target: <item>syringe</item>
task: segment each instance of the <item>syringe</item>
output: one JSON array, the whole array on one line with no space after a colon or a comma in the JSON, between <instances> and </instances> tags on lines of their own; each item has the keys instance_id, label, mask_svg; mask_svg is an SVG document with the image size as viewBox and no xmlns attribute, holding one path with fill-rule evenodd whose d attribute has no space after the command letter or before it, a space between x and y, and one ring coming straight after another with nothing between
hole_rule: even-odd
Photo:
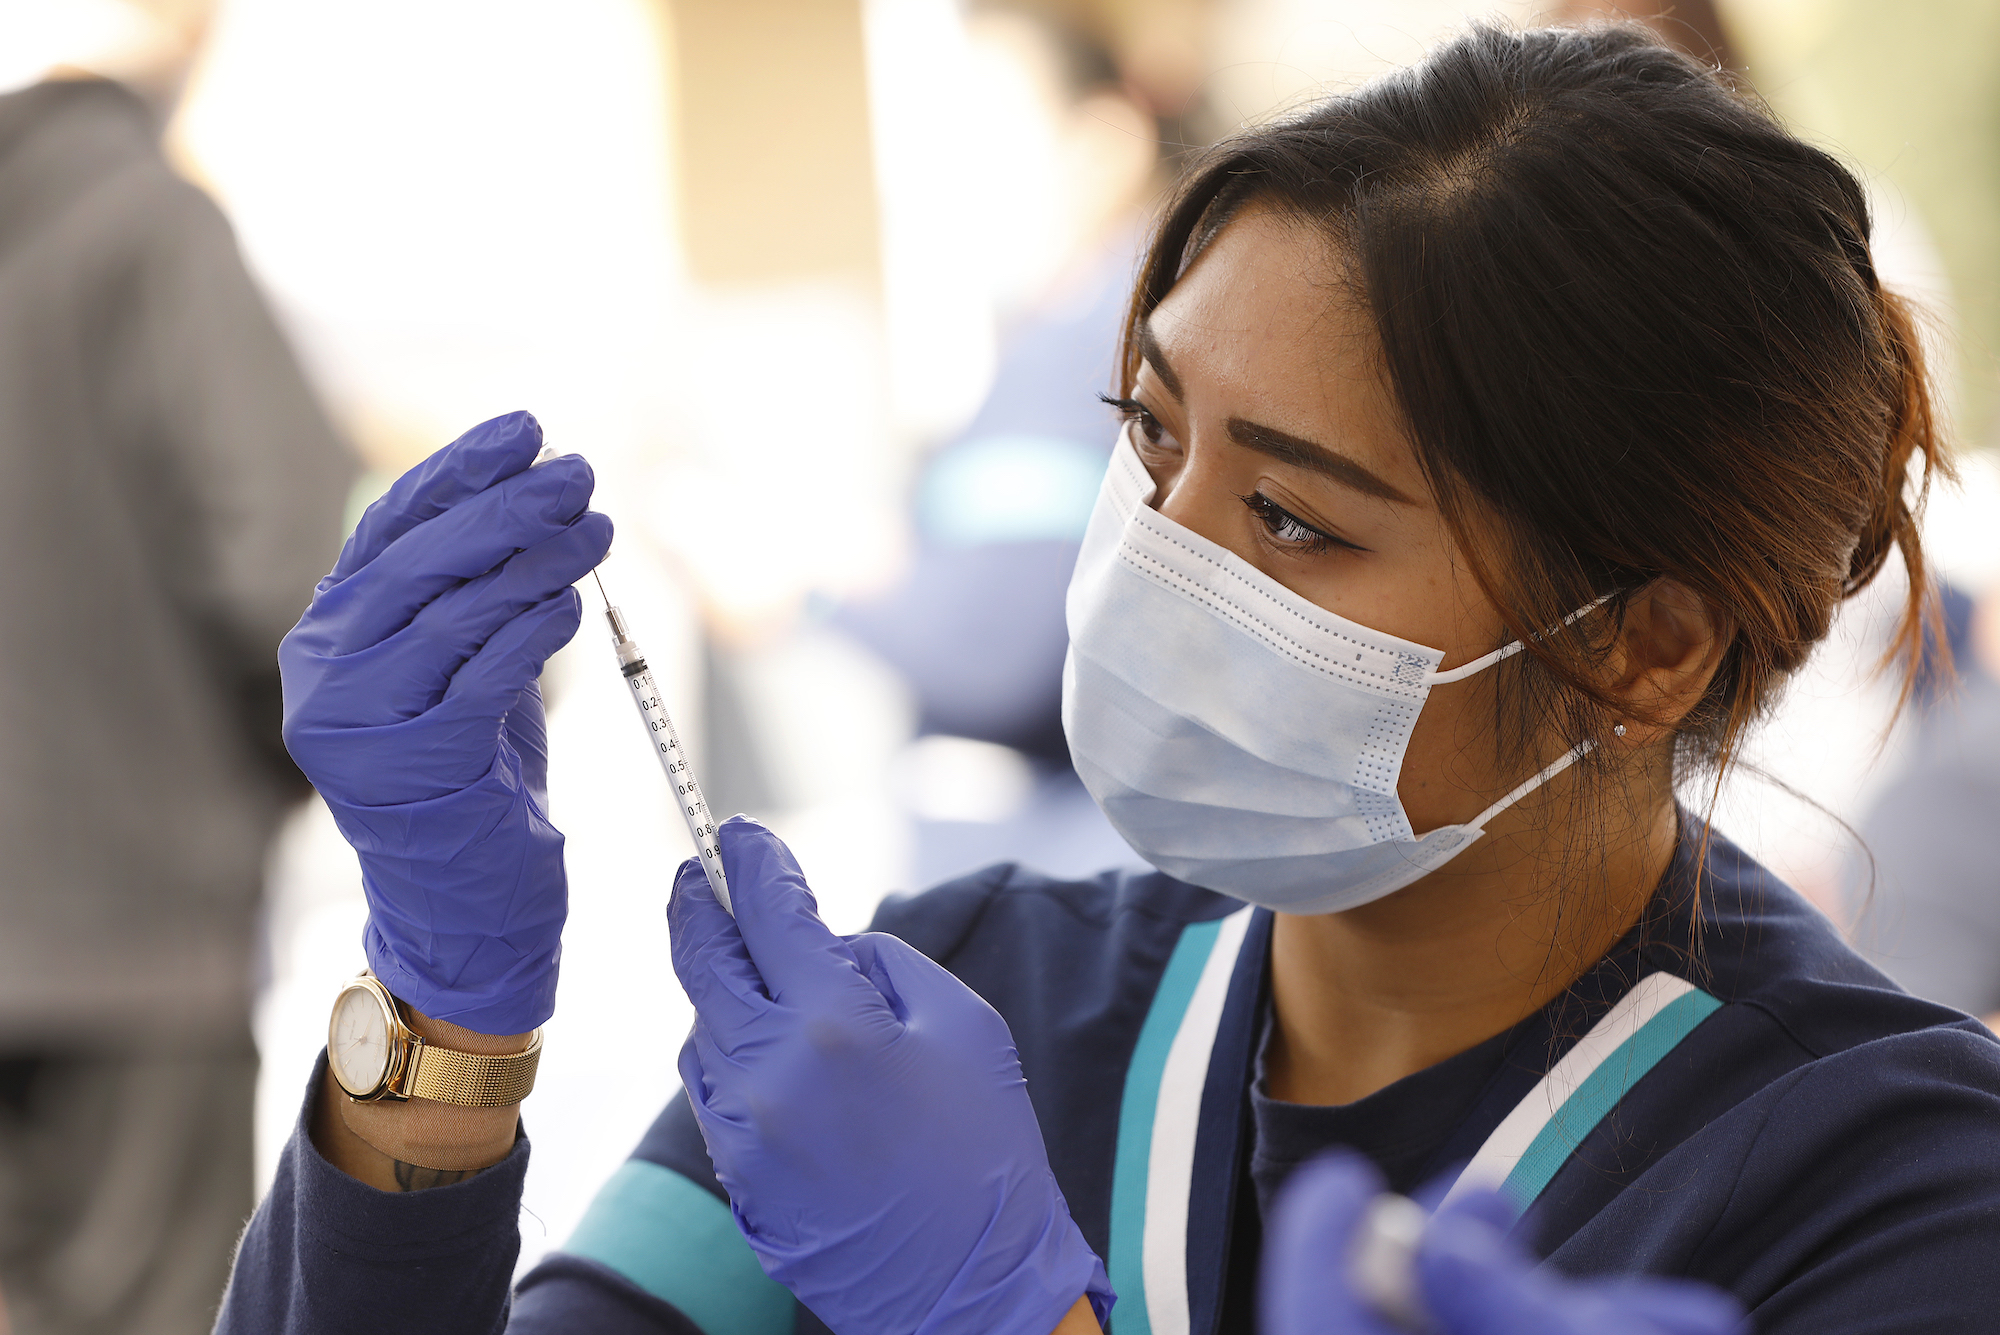
<instances>
[{"instance_id":1,"label":"syringe","mask_svg":"<svg viewBox=\"0 0 2000 1335\"><path fill-rule=\"evenodd\" d=\"M1351 1241L1347 1259L1348 1279L1360 1296L1397 1331L1423 1332L1433 1328L1423 1303L1416 1276L1415 1255L1429 1217L1423 1208L1407 1197L1387 1192L1377 1195L1367 1207Z\"/></svg>"},{"instance_id":2,"label":"syringe","mask_svg":"<svg viewBox=\"0 0 2000 1335\"><path fill-rule=\"evenodd\" d=\"M631 691L651 743L675 793L678 804L700 856L707 878L718 903L733 916L733 909L717 841L716 826L650 669L619 608L610 604L599 576L598 580L618 662Z\"/></svg>"}]
</instances>

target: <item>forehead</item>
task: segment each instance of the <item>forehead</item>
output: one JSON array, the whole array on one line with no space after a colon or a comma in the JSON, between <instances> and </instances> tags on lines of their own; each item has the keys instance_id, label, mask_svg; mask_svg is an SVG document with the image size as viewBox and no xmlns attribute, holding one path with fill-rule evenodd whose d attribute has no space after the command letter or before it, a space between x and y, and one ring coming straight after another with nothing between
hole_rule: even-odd
<instances>
[{"instance_id":1,"label":"forehead","mask_svg":"<svg viewBox=\"0 0 2000 1335\"><path fill-rule=\"evenodd\" d=\"M1214 398L1219 409L1332 444L1336 435L1352 450L1357 434L1401 443L1400 418L1383 367L1373 321L1355 294L1346 265L1332 245L1306 225L1263 207L1235 217L1207 246L1149 318L1152 335L1191 398Z\"/></svg>"}]
</instances>

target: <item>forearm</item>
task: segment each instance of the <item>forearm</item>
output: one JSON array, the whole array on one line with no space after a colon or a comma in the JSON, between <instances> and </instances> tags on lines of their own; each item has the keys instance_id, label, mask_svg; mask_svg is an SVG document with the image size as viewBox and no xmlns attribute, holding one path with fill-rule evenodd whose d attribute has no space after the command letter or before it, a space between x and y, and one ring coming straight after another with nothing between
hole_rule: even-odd
<instances>
[{"instance_id":1,"label":"forearm","mask_svg":"<svg viewBox=\"0 0 2000 1335\"><path fill-rule=\"evenodd\" d=\"M496 1108L461 1107L414 1097L406 1101L353 1102L339 1087L330 1070L323 1077L311 1127L312 1143L329 1162L354 1179L383 1191L408 1191L455 1184L506 1158L514 1145L519 1123L519 1104ZM411 1011L406 1022L423 1039L441 1047L484 1055L504 1055L525 1050L532 1035L485 1036Z\"/></svg>"}]
</instances>

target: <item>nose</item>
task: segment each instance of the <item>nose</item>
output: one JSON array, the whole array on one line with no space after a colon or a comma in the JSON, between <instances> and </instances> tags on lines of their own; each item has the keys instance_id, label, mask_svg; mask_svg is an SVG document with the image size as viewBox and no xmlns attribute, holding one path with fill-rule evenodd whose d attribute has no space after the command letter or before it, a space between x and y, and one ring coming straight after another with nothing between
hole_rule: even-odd
<instances>
[{"instance_id":1,"label":"nose","mask_svg":"<svg viewBox=\"0 0 2000 1335\"><path fill-rule=\"evenodd\" d=\"M1238 492L1227 475L1227 450L1192 448L1182 464L1171 476L1160 476L1152 508L1179 525L1255 564L1258 554L1250 548L1248 528L1243 521L1247 513Z\"/></svg>"}]
</instances>

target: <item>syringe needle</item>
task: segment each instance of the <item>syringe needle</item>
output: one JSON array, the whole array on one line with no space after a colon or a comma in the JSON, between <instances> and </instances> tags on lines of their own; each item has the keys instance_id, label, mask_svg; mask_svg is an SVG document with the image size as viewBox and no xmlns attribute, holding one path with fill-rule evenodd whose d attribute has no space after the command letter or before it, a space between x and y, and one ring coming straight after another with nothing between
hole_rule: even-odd
<instances>
[{"instance_id":1,"label":"syringe needle","mask_svg":"<svg viewBox=\"0 0 2000 1335\"><path fill-rule=\"evenodd\" d=\"M705 874L719 904L733 916L733 908L717 842L716 826L649 668L618 607L610 604L601 579L597 577L621 672L627 680L653 749L675 791L676 799L698 851Z\"/></svg>"},{"instance_id":2,"label":"syringe needle","mask_svg":"<svg viewBox=\"0 0 2000 1335\"><path fill-rule=\"evenodd\" d=\"M600 594L608 610L610 606L608 594L603 585L600 572L593 567L592 574L600 590Z\"/></svg>"}]
</instances>

